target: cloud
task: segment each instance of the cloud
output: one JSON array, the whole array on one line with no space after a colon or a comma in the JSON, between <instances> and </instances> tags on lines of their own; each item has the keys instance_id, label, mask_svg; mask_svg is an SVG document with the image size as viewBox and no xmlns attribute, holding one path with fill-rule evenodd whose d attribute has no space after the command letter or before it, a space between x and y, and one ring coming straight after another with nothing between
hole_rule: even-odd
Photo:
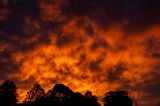
<instances>
[{"instance_id":1,"label":"cloud","mask_svg":"<svg viewBox=\"0 0 160 106\"><path fill-rule=\"evenodd\" d=\"M136 0L131 1L129 0L125 0L121 1L117 0L107 0L109 1L103 0L100 1L96 0L87 0L83 1L79 0L68 0L68 2L62 8L62 9L66 15L70 17L74 16L83 17L87 17L92 20L96 22L101 28L105 29L109 26L113 24L119 24L123 25L124 31L127 33L132 32L132 33L145 31L147 29L155 25L159 25L159 16L160 18L159 10L160 10L159 6L160 2L157 0L152 1L150 0L140 0L142 1Z\"/></svg>"},{"instance_id":2,"label":"cloud","mask_svg":"<svg viewBox=\"0 0 160 106\"><path fill-rule=\"evenodd\" d=\"M158 79L159 71L160 38L159 15L159 6L160 2L157 0L121 0L123 1L115 0L56 0L52 1L48 0L3 0L0 3L0 76L0 83L4 80L11 79L15 81L19 89L21 101L25 98L25 93L36 81L44 87L46 91L54 86L52 85L58 83L63 83L76 91L84 92L89 89L95 94L102 97L108 90L123 89L128 90L133 98L142 106L148 104L152 104L158 102L158 95L159 77ZM150 98L153 102L149 102Z\"/></svg>"}]
</instances>

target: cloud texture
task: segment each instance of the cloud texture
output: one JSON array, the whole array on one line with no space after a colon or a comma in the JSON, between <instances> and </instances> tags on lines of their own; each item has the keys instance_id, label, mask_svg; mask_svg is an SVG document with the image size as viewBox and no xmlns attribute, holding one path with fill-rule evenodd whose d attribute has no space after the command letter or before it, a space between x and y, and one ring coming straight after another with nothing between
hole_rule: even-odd
<instances>
[{"instance_id":1,"label":"cloud texture","mask_svg":"<svg viewBox=\"0 0 160 106\"><path fill-rule=\"evenodd\" d=\"M72 89L83 93L89 89L95 94L101 97L109 90L114 90L123 89L129 91L132 98L136 100L139 106L153 106L160 102L160 77L159 79L160 73L160 24L160 0L81 0L1 0L0 3L0 83L8 79L16 82L19 90L21 102L25 97L26 91L36 82L40 83L47 90L57 83L63 83L67 85Z\"/></svg>"}]
</instances>

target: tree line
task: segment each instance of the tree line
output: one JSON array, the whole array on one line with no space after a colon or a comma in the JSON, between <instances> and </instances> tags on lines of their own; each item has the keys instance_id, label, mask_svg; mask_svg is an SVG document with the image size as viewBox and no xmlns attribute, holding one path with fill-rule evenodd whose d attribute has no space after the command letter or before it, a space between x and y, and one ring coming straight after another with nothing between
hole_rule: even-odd
<instances>
[{"instance_id":1,"label":"tree line","mask_svg":"<svg viewBox=\"0 0 160 106\"><path fill-rule=\"evenodd\" d=\"M14 82L12 81L8 81L8 80L6 81L0 85L0 106L100 106L100 105L96 96L91 94L93 93L90 91L86 91L86 92L83 96L82 94L78 92L74 92L68 87L62 84L57 84L50 90L46 93L45 93L44 89L39 85L41 84L36 83L31 90L27 92L25 100L21 103L18 103L18 95L16 86ZM128 95L127 91L110 91L106 93L104 98L103 99L103 106L133 106L133 102L131 98Z\"/></svg>"}]
</instances>

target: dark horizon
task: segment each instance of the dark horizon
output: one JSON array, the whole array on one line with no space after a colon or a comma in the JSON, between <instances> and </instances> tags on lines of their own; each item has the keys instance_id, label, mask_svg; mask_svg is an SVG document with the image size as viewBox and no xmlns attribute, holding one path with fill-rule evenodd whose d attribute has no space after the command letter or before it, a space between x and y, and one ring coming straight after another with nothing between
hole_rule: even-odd
<instances>
[{"instance_id":1,"label":"dark horizon","mask_svg":"<svg viewBox=\"0 0 160 106\"><path fill-rule=\"evenodd\" d=\"M75 92L72 90L67 86L63 84L58 84L54 85L54 87L50 89L46 92L45 91L41 86L40 84L36 83L26 94L25 99L21 102L19 102L19 98L18 97L22 94L18 94L16 85L13 81L5 80L0 86L0 105L7 106L137 106L137 102L130 97L127 91L120 90L114 91L106 91L102 100L98 100L98 98L95 94L94 96L90 90L86 90L85 94L81 94L80 92Z\"/></svg>"}]
</instances>

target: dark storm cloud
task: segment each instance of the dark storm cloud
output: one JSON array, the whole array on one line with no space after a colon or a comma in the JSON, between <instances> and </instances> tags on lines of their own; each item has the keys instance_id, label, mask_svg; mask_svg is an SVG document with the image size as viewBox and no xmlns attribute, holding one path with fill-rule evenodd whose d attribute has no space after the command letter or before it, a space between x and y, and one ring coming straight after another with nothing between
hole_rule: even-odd
<instances>
[{"instance_id":1,"label":"dark storm cloud","mask_svg":"<svg viewBox=\"0 0 160 106\"><path fill-rule=\"evenodd\" d=\"M93 28L88 26L87 28L86 26L86 31L89 36L93 36L94 35L94 31Z\"/></svg>"},{"instance_id":2,"label":"dark storm cloud","mask_svg":"<svg viewBox=\"0 0 160 106\"><path fill-rule=\"evenodd\" d=\"M83 67L83 63L84 65L87 59L87 54L83 53L85 54L81 54L80 57L80 58L77 64L75 65L79 66L82 65Z\"/></svg>"},{"instance_id":3,"label":"dark storm cloud","mask_svg":"<svg viewBox=\"0 0 160 106\"><path fill-rule=\"evenodd\" d=\"M107 77L110 82L118 81L119 80L120 81L121 74L125 71L127 70L127 68L124 63L120 63L118 64L115 66L114 66L107 70Z\"/></svg>"},{"instance_id":4,"label":"dark storm cloud","mask_svg":"<svg viewBox=\"0 0 160 106\"><path fill-rule=\"evenodd\" d=\"M125 26L126 31L131 30L140 30L144 28L146 28L159 23L159 17L160 15L159 10L160 10L159 6L160 2L157 0L152 1L150 0L131 0L133 1L127 0L121 0L123 1L115 0L100 0L102 1L94 0L68 0L66 4L66 5L61 6L63 15L66 15L70 17L73 16L78 16L80 17L87 16L94 21L99 25L103 27L106 27L114 23L124 23L124 28ZM57 20L47 22L42 20L41 21L41 17L40 2L36 0L8 0L8 4L4 4L4 2L0 2L0 8L1 10L5 9L9 10L8 17L6 16L5 20L1 21L0 22L0 31L3 33L0 33L0 40L5 40L3 41L9 42L17 48L21 50L26 49L32 49L36 44L49 41L49 31L55 31L59 28L59 24L63 24L56 21ZM61 45L63 41L66 43L69 41L66 39L73 38L69 36L65 38L65 36L60 36L57 42L58 45ZM37 32L43 32L40 36L39 34L38 40L36 40L30 43L26 43L25 41L30 39L34 37ZM86 27L86 31L88 35L93 36L94 32L92 28L90 27ZM32 24L37 21L38 25L39 23L40 28L35 28ZM92 48L96 47L99 45L106 45L104 41L103 44L95 43ZM25 22L27 17L31 23L29 25ZM48 2L50 1L45 1ZM82 23L84 22L79 22Z\"/></svg>"},{"instance_id":5,"label":"dark storm cloud","mask_svg":"<svg viewBox=\"0 0 160 106\"><path fill-rule=\"evenodd\" d=\"M157 25L159 25L160 21L159 19L160 17L160 12L159 14L160 9L159 4L160 6L160 1L158 0L114 0L100 0L102 1L96 0L68 0L68 3L62 7L62 10L65 12L63 13L69 16L69 17L73 16L77 16L81 17L86 16L93 20L99 25L103 28L105 28L115 23L124 24L124 30L129 33L130 32L137 32L142 31L156 24Z\"/></svg>"},{"instance_id":6,"label":"dark storm cloud","mask_svg":"<svg viewBox=\"0 0 160 106\"><path fill-rule=\"evenodd\" d=\"M100 65L99 61L92 61L89 63L89 67L91 71L96 71L100 70L100 66L98 65Z\"/></svg>"},{"instance_id":7,"label":"dark storm cloud","mask_svg":"<svg viewBox=\"0 0 160 106\"><path fill-rule=\"evenodd\" d=\"M69 44L73 44L73 43L75 40L76 39L74 35L70 34L67 34L63 35L58 35L57 38L57 42L56 43L58 47L68 46Z\"/></svg>"},{"instance_id":8,"label":"dark storm cloud","mask_svg":"<svg viewBox=\"0 0 160 106\"><path fill-rule=\"evenodd\" d=\"M68 4L62 8L65 14L67 14L69 16L75 16L75 15L80 17L87 16L91 19L96 20L94 21L101 22L98 24L103 25L103 23L106 27L107 25L111 20L113 17L110 15L106 15L108 14L108 10L107 9L109 5L108 4L106 1L107 0L100 0L102 1L94 0L69 0ZM111 13L114 15L117 15L113 13L115 12L113 12Z\"/></svg>"},{"instance_id":9,"label":"dark storm cloud","mask_svg":"<svg viewBox=\"0 0 160 106\"><path fill-rule=\"evenodd\" d=\"M157 38L153 36L149 36L146 40L145 44L146 50L153 51L158 51L160 47L160 43Z\"/></svg>"},{"instance_id":10,"label":"dark storm cloud","mask_svg":"<svg viewBox=\"0 0 160 106\"><path fill-rule=\"evenodd\" d=\"M36 0L34 0L31 2L30 0L26 1L28 0L19 0L15 2L12 0L10 0L7 6L3 7L2 5L1 8L7 8L11 11L11 15L10 17L6 17L8 18L4 20L6 21L1 22L0 25L1 30L3 30L3 31L8 33L9 35L7 36L14 36L9 34L16 34L18 36L17 34L23 34L24 22L25 17L30 16L36 18L38 15L39 17L39 12L38 3L37 5Z\"/></svg>"},{"instance_id":11,"label":"dark storm cloud","mask_svg":"<svg viewBox=\"0 0 160 106\"><path fill-rule=\"evenodd\" d=\"M160 53L155 53L151 55L153 57L159 59L160 57Z\"/></svg>"},{"instance_id":12,"label":"dark storm cloud","mask_svg":"<svg viewBox=\"0 0 160 106\"><path fill-rule=\"evenodd\" d=\"M159 64L156 65L153 67L151 73L150 71L150 75L151 75L153 79L144 83L145 84L141 85L138 86L142 88L140 89L141 91L143 87L143 91L141 92L145 92L149 95L143 98L149 101L148 103L151 105L154 105L152 104L155 103L159 103L160 101L159 96L160 98L160 91L159 93L160 85L160 76L159 78L160 74L160 71L159 73L160 67ZM151 101L151 97L153 100L154 101ZM157 102L154 102L155 100ZM155 105L157 104L154 104Z\"/></svg>"},{"instance_id":13,"label":"dark storm cloud","mask_svg":"<svg viewBox=\"0 0 160 106\"><path fill-rule=\"evenodd\" d=\"M123 23L126 31L133 30L141 30L151 26L159 23L159 19L160 13L159 14L160 6L159 8L160 1L158 0L151 1L151 0L121 0L123 1L115 0L100 0L102 1L94 0L68 0L66 4L61 7L62 11L61 9L63 15L67 15L69 17L73 16L77 16L81 17L86 16L94 21L103 28L108 26L114 23ZM57 31L55 30L59 28L60 23L56 21L58 20L48 22L41 20L41 17L40 2L36 0L6 0L9 2L5 5L4 2L0 2L0 8L1 10L5 9L9 10L8 17L6 16L5 20L1 21L0 22L0 31L3 33L0 33L0 40L5 40L3 41L9 42L17 48L21 50L24 49L32 49L36 44L49 41L49 31ZM63 41L66 43L69 41L67 39L73 38L69 36L68 35L65 39L65 36L60 36L57 42L58 45L61 45ZM30 39L34 37L37 32L43 32L43 33L39 35L38 40L36 40L30 43L26 43L25 41ZM92 28L90 27L86 27L86 31L88 35L93 36L94 32ZM106 45L104 41L103 44L96 43L90 48L94 48L100 45ZM37 21L38 25L39 23L40 28L36 28L31 24ZM31 23L30 24L26 24L26 18L28 18ZM45 1L48 2L50 1ZM82 23L84 22L79 22Z\"/></svg>"},{"instance_id":14,"label":"dark storm cloud","mask_svg":"<svg viewBox=\"0 0 160 106\"><path fill-rule=\"evenodd\" d=\"M25 21L26 17L30 17L37 18L39 16L39 12L38 3L37 5L36 0L33 0L31 4L31 1L29 0L18 0L16 1L12 0L8 0L8 1L7 5L3 5L1 1L1 9L6 8L11 11L11 15L8 16L5 20L0 22L0 30L4 33L0 35L1 36L0 39L1 40L8 42L13 45L15 45L16 48L24 49L28 47L30 48L31 45L29 43L29 46L26 46L25 41L33 36L33 35L26 34L24 30L25 26ZM24 44L25 46L22 45Z\"/></svg>"},{"instance_id":15,"label":"dark storm cloud","mask_svg":"<svg viewBox=\"0 0 160 106\"><path fill-rule=\"evenodd\" d=\"M99 48L105 48L106 49L110 47L110 45L105 41L107 40L100 39L96 39L96 41L91 45L90 49L93 51Z\"/></svg>"},{"instance_id":16,"label":"dark storm cloud","mask_svg":"<svg viewBox=\"0 0 160 106\"><path fill-rule=\"evenodd\" d=\"M8 77L8 73L13 73L17 71L19 67L19 65L18 64L14 64L16 63L12 60L10 51L6 51L8 50L1 52L0 53L0 80L7 79Z\"/></svg>"},{"instance_id":17,"label":"dark storm cloud","mask_svg":"<svg viewBox=\"0 0 160 106\"><path fill-rule=\"evenodd\" d=\"M54 22L44 22L41 18L42 14L41 13L40 5L41 1L35 0L6 0L7 3L3 3L4 0L0 2L0 10L3 11L6 9L8 10L10 14L8 14L4 20L0 21L0 40L2 41L6 41L4 42L9 43L15 47L15 49L22 51L33 49L37 44L41 43L45 43L49 41L49 31L54 29L58 27L58 23ZM5 14L0 14L3 15ZM33 39L35 40L32 40Z\"/></svg>"},{"instance_id":18,"label":"dark storm cloud","mask_svg":"<svg viewBox=\"0 0 160 106\"><path fill-rule=\"evenodd\" d=\"M39 4L37 0L4 0L0 1L0 13L4 13L2 14L0 14L1 19L0 20L0 43L3 42L0 46L0 48L3 48L3 43L6 44L10 45L1 51L0 52L0 75L3 76L2 79L8 79L6 75L6 74L10 74L13 73L19 69L19 64L16 64L14 60L12 58L13 53L18 52L16 51L26 52L26 50L30 50L34 48L37 44L45 42L48 42L48 34L44 32L37 35L36 34L42 31L40 30L42 29L35 28L34 22L40 20L40 11ZM26 22L27 19L31 22L30 25ZM31 40L34 39L36 40Z\"/></svg>"},{"instance_id":19,"label":"dark storm cloud","mask_svg":"<svg viewBox=\"0 0 160 106\"><path fill-rule=\"evenodd\" d=\"M152 35L147 38L146 39L144 43L145 49L147 52L147 56L155 59L159 59L160 57L160 43L158 39Z\"/></svg>"},{"instance_id":20,"label":"dark storm cloud","mask_svg":"<svg viewBox=\"0 0 160 106\"><path fill-rule=\"evenodd\" d=\"M104 59L105 58L100 58L95 61L90 61L89 63L89 67L90 71L96 71L94 72L101 70L100 65L103 61Z\"/></svg>"}]
</instances>

